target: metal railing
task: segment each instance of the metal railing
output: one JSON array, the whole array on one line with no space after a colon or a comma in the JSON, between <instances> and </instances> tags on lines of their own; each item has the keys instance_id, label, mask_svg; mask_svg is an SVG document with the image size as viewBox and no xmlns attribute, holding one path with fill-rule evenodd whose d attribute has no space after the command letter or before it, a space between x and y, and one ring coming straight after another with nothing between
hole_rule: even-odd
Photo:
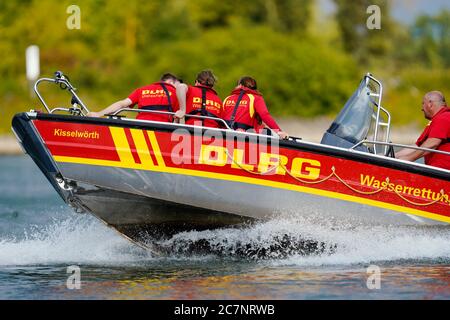
<instances>
[{"instance_id":1,"label":"metal railing","mask_svg":"<svg viewBox=\"0 0 450 320\"><path fill-rule=\"evenodd\" d=\"M386 109L382 107L382 103L383 87L381 82L375 78L368 72L365 77L366 86L369 87L369 80L373 81L378 87L378 92L370 93L370 97L376 97L378 101L372 101L376 108L375 122L374 135L374 140L378 142L378 138L380 127L386 127L386 134L385 138L383 142L388 143L390 139L390 131L391 115ZM386 122L381 121L381 111L385 114L387 118ZM384 152L386 155L389 146L385 146ZM377 153L376 146L374 144L374 153Z\"/></svg>"},{"instance_id":2,"label":"metal railing","mask_svg":"<svg viewBox=\"0 0 450 320\"><path fill-rule=\"evenodd\" d=\"M34 85L34 90L36 94L40 101L48 112L48 113L52 113L58 111L66 111L76 115L86 115L89 111L89 110L76 93L76 88L72 86L68 78L61 72L57 71L55 74L55 78L42 78L36 81ZM59 85L62 90L67 90L71 93L72 97L72 108L65 108L59 107L50 109L40 93L38 87L42 82L46 82L53 83ZM81 109L77 107L77 105L81 106Z\"/></svg>"},{"instance_id":3,"label":"metal railing","mask_svg":"<svg viewBox=\"0 0 450 320\"><path fill-rule=\"evenodd\" d=\"M364 140L359 142L350 148L350 150L353 150L359 146L366 143L367 144L378 145L382 145L388 147L397 147L410 149L421 150L421 151L435 153L450 156L450 152L443 151L439 150L420 147L411 145L407 145L389 142L372 141L368 140Z\"/></svg>"},{"instance_id":4,"label":"metal railing","mask_svg":"<svg viewBox=\"0 0 450 320\"><path fill-rule=\"evenodd\" d=\"M107 116L111 117L118 116L119 116L120 113L125 112L146 113L150 113L166 115L174 116L175 112L164 111L152 110L139 109L125 108L121 108L113 113L107 114L104 115ZM225 127L225 129L234 131L224 119L207 116L191 115L187 114L183 117L195 118L198 119L211 120L222 123ZM267 127L268 131L272 134L269 136L279 137L277 133L271 129ZM301 140L301 138L295 137L290 137L288 138L294 141L299 140ZM253 134L257 134L259 133L255 133ZM248 133L250 132L245 132Z\"/></svg>"},{"instance_id":5,"label":"metal railing","mask_svg":"<svg viewBox=\"0 0 450 320\"><path fill-rule=\"evenodd\" d=\"M165 115L169 115L174 116L176 112L162 111L152 110L138 109L126 108L122 108L110 114L106 114L106 116L118 116L120 113L125 112L146 113L160 114ZM185 117L201 119L206 120L211 120L222 123L226 128L231 130L231 129L226 121L220 118L218 118L207 116L192 115L186 114Z\"/></svg>"},{"instance_id":6,"label":"metal railing","mask_svg":"<svg viewBox=\"0 0 450 320\"><path fill-rule=\"evenodd\" d=\"M34 85L34 90L38 98L49 114L52 114L58 112L66 112L78 116L86 116L90 111L80 98L76 93L76 89L70 82L69 78L60 71L57 71L54 78L41 78L36 81ZM59 85L61 89L69 91L72 96L71 104L73 106L69 108L61 107L56 107L52 109L49 107L41 94L39 90L39 85L44 82L53 83ZM112 117L116 116L119 117L120 113L124 112L145 113L162 114L172 116L176 115L174 112L127 108L121 108L113 113L105 115ZM227 130L232 130L228 123L224 119L207 116L185 114L185 118L194 118L204 120L209 120L217 122L223 125ZM273 130L269 129L272 135L276 137L278 136Z\"/></svg>"}]
</instances>

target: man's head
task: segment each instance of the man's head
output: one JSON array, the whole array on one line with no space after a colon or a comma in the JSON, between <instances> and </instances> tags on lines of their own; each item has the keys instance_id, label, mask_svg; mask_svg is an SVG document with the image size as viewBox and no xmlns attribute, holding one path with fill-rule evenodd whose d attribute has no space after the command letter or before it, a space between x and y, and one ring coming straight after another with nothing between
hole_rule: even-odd
<instances>
[{"instance_id":1,"label":"man's head","mask_svg":"<svg viewBox=\"0 0 450 320\"><path fill-rule=\"evenodd\" d=\"M238 82L238 85L240 85L253 90L257 90L257 83L255 79L249 76L244 76L240 78Z\"/></svg>"},{"instance_id":2,"label":"man's head","mask_svg":"<svg viewBox=\"0 0 450 320\"><path fill-rule=\"evenodd\" d=\"M174 74L168 73L166 73L161 76L160 81L170 84L175 85L181 82L181 80L177 78Z\"/></svg>"},{"instance_id":3,"label":"man's head","mask_svg":"<svg viewBox=\"0 0 450 320\"><path fill-rule=\"evenodd\" d=\"M441 110L446 104L445 98L443 94L441 92L437 91L431 91L426 94L423 98L422 105L422 110L426 119L431 120L433 116Z\"/></svg>"},{"instance_id":4,"label":"man's head","mask_svg":"<svg viewBox=\"0 0 450 320\"><path fill-rule=\"evenodd\" d=\"M199 84L212 88L215 84L217 80L217 79L211 70L202 70L197 76L196 80L196 84Z\"/></svg>"}]
</instances>

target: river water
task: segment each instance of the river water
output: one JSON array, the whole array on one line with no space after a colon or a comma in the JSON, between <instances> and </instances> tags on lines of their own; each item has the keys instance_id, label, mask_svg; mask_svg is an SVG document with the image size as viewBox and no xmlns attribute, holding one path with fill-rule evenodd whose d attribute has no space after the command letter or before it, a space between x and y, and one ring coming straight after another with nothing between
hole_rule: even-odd
<instances>
[{"instance_id":1,"label":"river water","mask_svg":"<svg viewBox=\"0 0 450 320\"><path fill-rule=\"evenodd\" d=\"M222 249L220 253L199 254L181 250L164 256L157 256L132 244L92 216L76 214L62 201L33 162L26 156L0 157L0 299L450 299L450 228L432 229L415 229L386 227L342 228L311 225L294 217L262 223L244 230L234 229L185 233L177 235L171 240L175 246L191 241L206 239ZM245 256L235 254L236 248L244 246L254 253L269 247L283 234L293 237L307 234L334 246L332 250L305 256L294 250L280 252L261 258L256 254ZM69 280L73 271L81 278L79 289Z\"/></svg>"}]
</instances>

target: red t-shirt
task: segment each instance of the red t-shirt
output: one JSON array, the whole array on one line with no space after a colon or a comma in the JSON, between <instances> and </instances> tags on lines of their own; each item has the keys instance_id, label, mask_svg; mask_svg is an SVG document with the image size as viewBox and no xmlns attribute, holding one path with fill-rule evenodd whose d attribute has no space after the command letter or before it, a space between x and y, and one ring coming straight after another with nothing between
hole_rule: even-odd
<instances>
[{"instance_id":1,"label":"red t-shirt","mask_svg":"<svg viewBox=\"0 0 450 320\"><path fill-rule=\"evenodd\" d=\"M172 110L169 110L169 100L160 82L157 82L150 85L139 88L130 94L128 98L132 101L133 107L136 103L139 109L148 109L158 111L170 111L175 112L180 109L176 93L176 88L172 85L168 83L164 83L170 96ZM142 112L135 118L142 120L148 120L166 122L172 122L172 116L154 113Z\"/></svg>"},{"instance_id":2,"label":"red t-shirt","mask_svg":"<svg viewBox=\"0 0 450 320\"><path fill-rule=\"evenodd\" d=\"M186 115L196 110L195 115L201 116L202 102L202 88L206 88L206 106L205 108L208 113L207 116L214 116L220 118L222 110L222 102L215 91L211 88L206 86L200 85L195 86L189 86L186 95ZM220 127L219 122L212 120L204 120L203 126L216 128ZM186 124L193 125L202 125L202 120L200 119L186 117Z\"/></svg>"},{"instance_id":3,"label":"red t-shirt","mask_svg":"<svg viewBox=\"0 0 450 320\"><path fill-rule=\"evenodd\" d=\"M258 123L258 119L254 116L257 114L264 123L270 128L274 130L280 130L280 128L269 112L262 96L258 91L247 88L246 87L238 86L232 91L231 95L224 100L222 118L227 121L231 120L232 114L241 91L242 90L246 91L240 102L235 115L235 123L242 124L249 126L257 130L262 126Z\"/></svg>"},{"instance_id":4,"label":"red t-shirt","mask_svg":"<svg viewBox=\"0 0 450 320\"><path fill-rule=\"evenodd\" d=\"M417 139L416 145L419 146L425 142L429 138L434 138L441 139L442 142L437 149L443 151L450 152L450 110L448 107L444 107L435 115L424 130L421 136ZM430 153L425 156L425 163L428 165L442 168L450 170L450 157L442 154L434 153Z\"/></svg>"}]
</instances>

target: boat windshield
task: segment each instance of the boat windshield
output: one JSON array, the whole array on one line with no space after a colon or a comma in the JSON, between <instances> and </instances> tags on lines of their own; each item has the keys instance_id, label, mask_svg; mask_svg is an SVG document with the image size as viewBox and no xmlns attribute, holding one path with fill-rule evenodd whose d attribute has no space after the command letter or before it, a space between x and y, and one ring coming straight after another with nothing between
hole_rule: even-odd
<instances>
[{"instance_id":1,"label":"boat windshield","mask_svg":"<svg viewBox=\"0 0 450 320\"><path fill-rule=\"evenodd\" d=\"M377 107L376 102L371 98L374 91L370 84L365 78L360 84L358 88L347 102L323 137L321 143L345 148L349 148L361 141L367 138L368 134L371 129L372 121L375 117L374 107ZM368 151L367 147L361 144L357 149L361 151Z\"/></svg>"}]
</instances>

